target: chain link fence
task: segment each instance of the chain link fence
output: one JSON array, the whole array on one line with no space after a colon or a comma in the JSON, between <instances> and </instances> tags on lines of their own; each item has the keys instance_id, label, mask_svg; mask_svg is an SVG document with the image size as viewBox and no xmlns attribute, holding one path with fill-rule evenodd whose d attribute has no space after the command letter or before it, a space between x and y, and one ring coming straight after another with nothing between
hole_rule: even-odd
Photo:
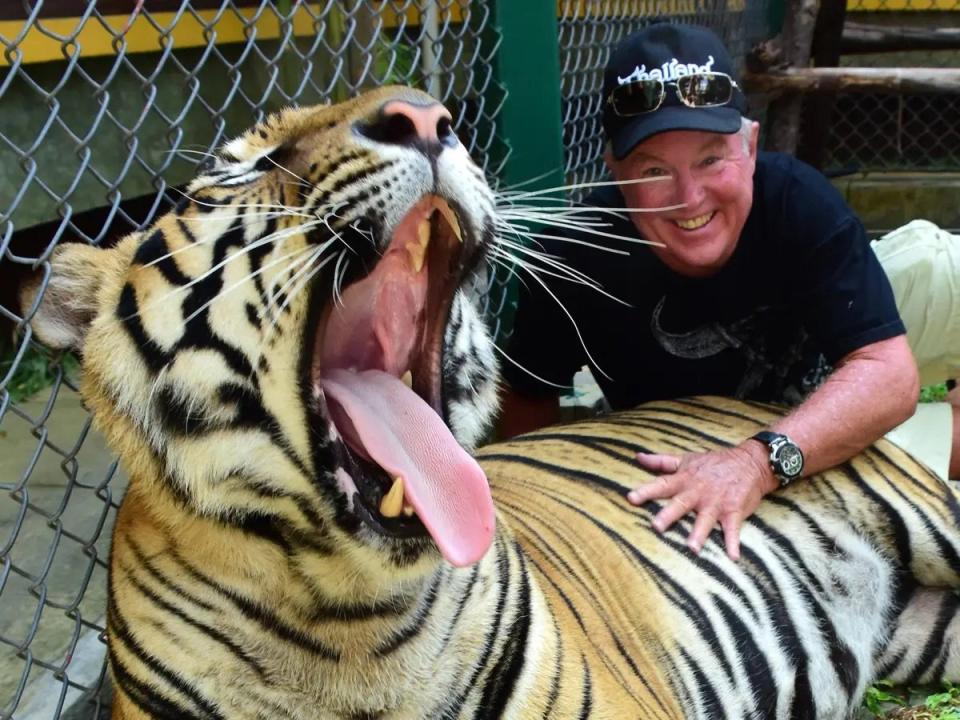
<instances>
[{"instance_id":1,"label":"chain link fence","mask_svg":"<svg viewBox=\"0 0 960 720\"><path fill-rule=\"evenodd\" d=\"M0 5L0 176L0 343L6 342L0 366L0 719L92 718L105 715L103 645L107 555L110 531L126 481L100 437L93 431L76 390L76 359L50 356L33 342L28 325L30 309L20 309L13 290L28 272L49 273L47 258L59 242L109 244L130 231L145 227L177 200L178 192L213 148L280 106L342 100L366 87L389 83L415 84L440 98L453 113L456 132L495 185L510 154L495 128L505 94L493 75L499 36L492 20L495 0L329 0L320 3L297 0L11 0ZM569 183L589 182L602 176L600 113L601 71L614 44L628 32L654 19L707 24L721 35L737 58L764 35L768 0L560 0L558 14L566 177ZM496 329L506 294L483 288Z\"/></svg>"},{"instance_id":2,"label":"chain link fence","mask_svg":"<svg viewBox=\"0 0 960 720\"><path fill-rule=\"evenodd\" d=\"M953 94L924 93L903 95L890 93L837 94L823 157L823 168L828 171L882 171L899 170L954 171L960 164L960 131L956 119L960 111L960 96ZM960 28L960 0L848 0L846 22L868 24L897 34L902 29L931 30L947 27ZM942 49L850 54L841 57L841 66L960 68L960 49Z\"/></svg>"}]
</instances>

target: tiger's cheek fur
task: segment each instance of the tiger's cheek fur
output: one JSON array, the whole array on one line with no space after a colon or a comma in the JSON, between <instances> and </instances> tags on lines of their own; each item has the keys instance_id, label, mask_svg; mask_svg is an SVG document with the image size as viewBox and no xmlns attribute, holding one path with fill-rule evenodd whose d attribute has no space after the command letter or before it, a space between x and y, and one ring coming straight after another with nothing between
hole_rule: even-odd
<instances>
[{"instance_id":1,"label":"tiger's cheek fur","mask_svg":"<svg viewBox=\"0 0 960 720\"><path fill-rule=\"evenodd\" d=\"M203 282L213 261L208 246L183 239L182 229L161 225L140 247L127 275L110 283L107 305L118 308L95 325L87 342L85 363L98 394L110 398L106 411L124 417L151 449L178 491L191 498L202 513L257 506L257 496L230 479L239 475L253 479L268 478L294 492L309 492L308 472L312 472L311 439L303 402L300 358L307 314L306 299L299 298L271 317L266 297L289 281L290 272L270 271L271 255L303 252L296 239L265 257L259 283L250 282L251 265L238 246L227 251L239 254L225 263L217 280L224 291L203 307L192 301L183 288ZM220 222L215 216L182 221L189 233L203 229L205 221ZM149 262L174 252L171 267ZM276 438L282 436L285 449L277 445Z\"/></svg>"},{"instance_id":2,"label":"tiger's cheek fur","mask_svg":"<svg viewBox=\"0 0 960 720\"><path fill-rule=\"evenodd\" d=\"M474 305L468 298L467 291L459 291L452 308L450 321L446 330L443 374L444 380L444 394L448 401L449 413L448 420L455 434L466 448L473 448L481 440L498 405L496 381L498 365L493 349L493 343L485 325L478 315Z\"/></svg>"}]
</instances>

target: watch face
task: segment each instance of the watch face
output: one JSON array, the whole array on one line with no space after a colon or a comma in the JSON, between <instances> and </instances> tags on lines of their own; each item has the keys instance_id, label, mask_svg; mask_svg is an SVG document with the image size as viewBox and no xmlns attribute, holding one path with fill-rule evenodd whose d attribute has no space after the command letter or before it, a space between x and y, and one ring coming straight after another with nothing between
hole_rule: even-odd
<instances>
[{"instance_id":1,"label":"watch face","mask_svg":"<svg viewBox=\"0 0 960 720\"><path fill-rule=\"evenodd\" d=\"M783 447L777 457L777 462L780 467L780 473L787 478L792 478L797 476L801 473L803 466L803 457L801 451L794 445L788 445Z\"/></svg>"}]
</instances>

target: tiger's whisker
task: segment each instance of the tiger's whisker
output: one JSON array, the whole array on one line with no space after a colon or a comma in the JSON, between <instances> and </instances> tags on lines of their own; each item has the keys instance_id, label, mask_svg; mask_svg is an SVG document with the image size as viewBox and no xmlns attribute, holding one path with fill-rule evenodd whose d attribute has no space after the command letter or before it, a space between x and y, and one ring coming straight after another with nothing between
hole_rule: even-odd
<instances>
[{"instance_id":1,"label":"tiger's whisker","mask_svg":"<svg viewBox=\"0 0 960 720\"><path fill-rule=\"evenodd\" d=\"M216 236L199 240L190 243L151 260L140 267L150 267L160 263L183 252L216 242L220 238ZM258 243L262 240L275 239L276 235L272 234L256 241L249 246L244 246L253 249L260 246ZM271 213L264 213L259 215L276 217L281 215ZM191 221L196 220L211 220L215 218L190 218ZM259 214L246 214L242 217L246 219ZM284 229L276 232L283 232L288 229ZM305 224L297 227L307 227Z\"/></svg>"},{"instance_id":2,"label":"tiger's whisker","mask_svg":"<svg viewBox=\"0 0 960 720\"><path fill-rule=\"evenodd\" d=\"M513 365L540 382L553 387L563 390L569 390L573 388L573 385L562 385L543 378L516 361L510 357L508 353L500 347L497 343L493 342L492 346L501 356Z\"/></svg>"},{"instance_id":3,"label":"tiger's whisker","mask_svg":"<svg viewBox=\"0 0 960 720\"><path fill-rule=\"evenodd\" d=\"M270 295L270 302L272 303L274 298L279 295L283 295L287 293L288 288L296 282L298 274L294 274L278 289L271 288ZM336 238L329 238L319 245L308 249L313 251L317 256L321 255L335 242ZM273 307L267 307L258 311L258 317L263 318L266 312ZM309 265L314 259L306 261L305 265Z\"/></svg>"},{"instance_id":4,"label":"tiger's whisker","mask_svg":"<svg viewBox=\"0 0 960 720\"><path fill-rule=\"evenodd\" d=\"M304 254L309 248L302 248L285 255L275 258L261 266L256 270L249 273L242 278L226 288L220 291L213 297L205 303L200 306L184 319L184 324L188 323L211 305L215 301L228 294L233 290L248 282L251 278L256 277L277 264L292 257Z\"/></svg>"},{"instance_id":5,"label":"tiger's whisker","mask_svg":"<svg viewBox=\"0 0 960 720\"><path fill-rule=\"evenodd\" d=\"M252 208L255 209L267 209L274 210L280 213L297 216L312 217L310 214L303 212L301 208L290 207L285 205L254 203L232 203L229 205L222 205L214 203L205 202L175 187L168 188L179 194L188 200L203 207L208 207L218 209L231 210ZM241 217L238 213L237 217Z\"/></svg>"},{"instance_id":6,"label":"tiger's whisker","mask_svg":"<svg viewBox=\"0 0 960 720\"><path fill-rule=\"evenodd\" d=\"M270 326L264 340L270 341L283 312L295 294L299 278L308 271L312 264L323 255L326 247L321 246L316 248L310 248L305 260L299 262L291 263L283 272L290 272L290 276L279 289L271 289L267 304L258 313L258 317L269 319ZM278 303L279 298L283 298L282 301Z\"/></svg>"},{"instance_id":7,"label":"tiger's whisker","mask_svg":"<svg viewBox=\"0 0 960 720\"><path fill-rule=\"evenodd\" d=\"M515 198L525 198L536 197L564 192L571 190L600 187L614 186L619 187L637 184L645 184L670 180L669 176L659 176L661 177L643 178L636 178L625 180L591 181L563 185L531 191L522 192L511 195Z\"/></svg>"},{"instance_id":8,"label":"tiger's whisker","mask_svg":"<svg viewBox=\"0 0 960 720\"><path fill-rule=\"evenodd\" d=\"M508 212L499 213L499 220L522 221L541 224L575 224L575 227L611 227L614 223L596 218L584 218L570 215L558 209L556 212L526 212L522 213Z\"/></svg>"},{"instance_id":9,"label":"tiger's whisker","mask_svg":"<svg viewBox=\"0 0 960 720\"><path fill-rule=\"evenodd\" d=\"M280 237L286 237L309 229L310 223L301 225L279 231L259 239L230 254L200 275L184 285L177 286L154 300L144 305L137 312L121 319L128 320L141 315L146 310L151 309L175 294L184 292L205 279L229 263L240 258L255 249L271 242ZM285 236L280 233L287 233Z\"/></svg>"},{"instance_id":10,"label":"tiger's whisker","mask_svg":"<svg viewBox=\"0 0 960 720\"><path fill-rule=\"evenodd\" d=\"M277 309L274 321L270 326L270 330L261 343L261 349L264 342L269 342L279 322L280 317L284 310L319 271L331 261L334 257L330 256L325 258L312 270L307 273L293 290L288 294L284 303ZM303 275L320 256L321 252L315 251L304 265L297 272L297 276Z\"/></svg>"},{"instance_id":11,"label":"tiger's whisker","mask_svg":"<svg viewBox=\"0 0 960 720\"><path fill-rule=\"evenodd\" d=\"M540 255L534 255L534 259L539 260L550 267L541 267L527 260L508 253L497 255L505 261L515 263L518 269L522 269L531 274L536 273L553 277L576 284L582 285L618 303L629 307L630 304L607 291L596 281L579 271L564 264ZM500 253L503 251L494 251Z\"/></svg>"},{"instance_id":12,"label":"tiger's whisker","mask_svg":"<svg viewBox=\"0 0 960 720\"><path fill-rule=\"evenodd\" d=\"M573 326L574 330L587 358L596 369L599 372L608 379L613 380L602 368L593 357L587 346L579 326L573 316L563 303L557 296L539 276L537 273L528 271L529 276L537 282L550 297L555 301L557 305L566 316ZM523 265L519 265L518 267L525 269Z\"/></svg>"},{"instance_id":13,"label":"tiger's whisker","mask_svg":"<svg viewBox=\"0 0 960 720\"><path fill-rule=\"evenodd\" d=\"M279 169L287 173L299 181L299 182L308 187L313 187L313 183L310 182L303 178L284 166L276 162L273 158L268 155L263 156Z\"/></svg>"},{"instance_id":14,"label":"tiger's whisker","mask_svg":"<svg viewBox=\"0 0 960 720\"><path fill-rule=\"evenodd\" d=\"M567 225L559 223L552 223L558 227L566 227L579 230L586 234L601 237L613 239L635 244L648 245L663 247L662 243L606 232L590 227L584 227L573 225ZM526 235L530 237L537 237L553 239L564 242L583 245L584 241L563 236L547 235L540 233L527 232L526 226L518 226L514 224L502 221L516 231L521 231ZM591 246L599 250L602 246Z\"/></svg>"},{"instance_id":15,"label":"tiger's whisker","mask_svg":"<svg viewBox=\"0 0 960 720\"><path fill-rule=\"evenodd\" d=\"M343 304L340 286L346 274L346 269L348 261L347 256L347 250L342 250L338 256L337 263L334 270L334 276L333 289L335 302L342 307ZM342 263L342 275L338 276L341 270Z\"/></svg>"},{"instance_id":16,"label":"tiger's whisker","mask_svg":"<svg viewBox=\"0 0 960 720\"><path fill-rule=\"evenodd\" d=\"M585 246L597 251L629 256L630 252L621 248L616 248L598 244L585 240L547 233L532 232L525 226L518 226L511 224L498 225L501 230L508 231L520 239L541 240L553 240L569 244ZM643 244L662 246L659 243L645 241ZM618 236L610 234L601 235L618 240Z\"/></svg>"}]
</instances>

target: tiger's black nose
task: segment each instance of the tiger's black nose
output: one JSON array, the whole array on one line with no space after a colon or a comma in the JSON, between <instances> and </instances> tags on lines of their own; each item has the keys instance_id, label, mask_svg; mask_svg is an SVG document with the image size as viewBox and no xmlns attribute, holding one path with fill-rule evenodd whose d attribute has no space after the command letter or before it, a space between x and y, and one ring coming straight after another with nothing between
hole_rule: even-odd
<instances>
[{"instance_id":1,"label":"tiger's black nose","mask_svg":"<svg viewBox=\"0 0 960 720\"><path fill-rule=\"evenodd\" d=\"M426 151L438 152L444 147L453 147L458 143L451 124L451 114L443 105L436 103L425 105L414 104L403 100L391 100L382 107L378 118L363 129L363 134L379 142L412 147L418 147Z\"/></svg>"}]
</instances>

